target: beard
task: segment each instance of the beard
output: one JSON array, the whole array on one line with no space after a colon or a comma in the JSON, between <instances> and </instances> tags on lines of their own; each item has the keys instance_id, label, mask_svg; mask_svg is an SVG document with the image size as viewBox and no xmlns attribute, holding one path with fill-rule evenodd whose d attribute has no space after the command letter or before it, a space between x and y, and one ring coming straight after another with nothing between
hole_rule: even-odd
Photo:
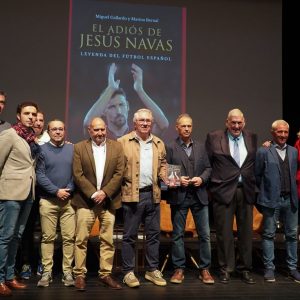
<instances>
[{"instance_id":1,"label":"beard","mask_svg":"<svg viewBox=\"0 0 300 300\"><path fill-rule=\"evenodd\" d=\"M127 118L122 114L118 114L115 118L112 123L117 127L120 128L124 126L127 122Z\"/></svg>"}]
</instances>

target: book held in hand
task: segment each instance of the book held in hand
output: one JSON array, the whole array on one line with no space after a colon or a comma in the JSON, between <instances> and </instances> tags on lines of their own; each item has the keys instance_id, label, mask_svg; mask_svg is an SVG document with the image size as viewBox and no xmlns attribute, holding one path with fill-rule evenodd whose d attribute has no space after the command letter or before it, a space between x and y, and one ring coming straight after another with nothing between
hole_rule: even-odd
<instances>
[{"instance_id":1,"label":"book held in hand","mask_svg":"<svg viewBox=\"0 0 300 300\"><path fill-rule=\"evenodd\" d=\"M167 182L170 187L180 186L181 168L181 166L180 165L176 165L168 164L167 167L167 178L168 182Z\"/></svg>"}]
</instances>

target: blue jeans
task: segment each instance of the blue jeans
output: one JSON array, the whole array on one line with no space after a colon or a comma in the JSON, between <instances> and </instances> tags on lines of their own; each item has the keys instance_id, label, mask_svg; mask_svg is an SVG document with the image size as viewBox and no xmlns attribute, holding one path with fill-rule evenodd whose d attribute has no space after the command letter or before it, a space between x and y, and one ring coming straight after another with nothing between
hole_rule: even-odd
<instances>
[{"instance_id":1,"label":"blue jeans","mask_svg":"<svg viewBox=\"0 0 300 300\"><path fill-rule=\"evenodd\" d=\"M290 198L285 199L281 197L280 205L279 208L282 215L285 236L286 250L287 254L286 258L286 262L289 270L293 270L297 269L297 238L298 216L298 210L290 205ZM274 240L276 229L276 217L275 208L262 207L263 221L262 241L262 245L264 266L265 269L270 269L274 270L275 268L273 261L274 261Z\"/></svg>"},{"instance_id":2,"label":"blue jeans","mask_svg":"<svg viewBox=\"0 0 300 300\"><path fill-rule=\"evenodd\" d=\"M144 222L144 229L146 237L146 251L145 255L146 263L146 269L149 271L154 271L159 267L160 223L160 203L153 203L153 197L152 192L142 192L140 195L140 201L136 203L129 203L123 202L122 207L123 207L124 223L122 246L122 270L125 274L134 270L135 264L135 249L137 241L139 225Z\"/></svg>"},{"instance_id":3,"label":"blue jeans","mask_svg":"<svg viewBox=\"0 0 300 300\"><path fill-rule=\"evenodd\" d=\"M30 196L24 201L2 200L0 202L0 284L7 280L11 280L15 278L15 272L14 274L16 256L20 240L24 231L27 220L32 206L33 200Z\"/></svg>"},{"instance_id":4,"label":"blue jeans","mask_svg":"<svg viewBox=\"0 0 300 300\"><path fill-rule=\"evenodd\" d=\"M211 254L210 231L209 221L208 206L201 205L200 201L191 195L191 197L187 197L182 204L178 205L171 205L172 219L173 230L172 235L172 261L174 269L184 269L186 261L184 243L184 237L186 221L188 210L190 207L193 216L197 231L199 239L199 245L200 269L209 269L211 262Z\"/></svg>"}]
</instances>

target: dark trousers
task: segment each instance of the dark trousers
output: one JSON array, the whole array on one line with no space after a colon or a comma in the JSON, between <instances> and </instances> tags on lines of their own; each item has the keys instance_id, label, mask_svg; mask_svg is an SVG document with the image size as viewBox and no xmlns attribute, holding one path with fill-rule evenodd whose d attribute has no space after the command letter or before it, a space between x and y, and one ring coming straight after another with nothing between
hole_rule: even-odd
<instances>
[{"instance_id":1,"label":"dark trousers","mask_svg":"<svg viewBox=\"0 0 300 300\"><path fill-rule=\"evenodd\" d=\"M152 271L158 269L159 265L159 247L160 243L159 239L160 233L160 207L159 203L153 203L152 192L142 192L138 203L127 203L123 202L124 227L122 245L122 269L125 274L134 270L135 264L135 250L139 227L141 223L144 223L144 228L146 237L145 258L145 266L148 271Z\"/></svg>"},{"instance_id":2,"label":"dark trousers","mask_svg":"<svg viewBox=\"0 0 300 300\"><path fill-rule=\"evenodd\" d=\"M214 200L213 207L215 224L217 241L218 261L221 271L233 272L236 268L237 271L247 270L251 270L252 266L252 248L253 214L253 205L247 203L244 196L242 187L237 188L237 189L233 199L228 205L219 203ZM239 255L239 259L236 264L234 242L233 225L234 215L236 216L237 230L237 246Z\"/></svg>"},{"instance_id":3,"label":"dark trousers","mask_svg":"<svg viewBox=\"0 0 300 300\"><path fill-rule=\"evenodd\" d=\"M40 223L39 204L39 197L37 197L33 202L32 208L30 212L22 238L20 247L18 255L18 259L21 267L25 264L31 265L35 269L37 268L40 258L40 241L37 248L34 239L34 234L37 224Z\"/></svg>"}]
</instances>

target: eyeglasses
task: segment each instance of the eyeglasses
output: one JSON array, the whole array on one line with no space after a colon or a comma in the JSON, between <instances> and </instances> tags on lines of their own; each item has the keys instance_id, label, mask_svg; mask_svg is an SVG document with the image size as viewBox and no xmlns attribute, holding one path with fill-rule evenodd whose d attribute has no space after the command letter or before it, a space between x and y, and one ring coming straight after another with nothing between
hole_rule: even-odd
<instances>
[{"instance_id":1,"label":"eyeglasses","mask_svg":"<svg viewBox=\"0 0 300 300\"><path fill-rule=\"evenodd\" d=\"M59 131L64 131L64 128L60 127L60 128L53 127L55 128L52 128L48 129L52 132Z\"/></svg>"},{"instance_id":2,"label":"eyeglasses","mask_svg":"<svg viewBox=\"0 0 300 300\"><path fill-rule=\"evenodd\" d=\"M151 119L138 119L137 122L142 124L143 123L147 122L145 123L149 124L153 122L152 121Z\"/></svg>"}]
</instances>

